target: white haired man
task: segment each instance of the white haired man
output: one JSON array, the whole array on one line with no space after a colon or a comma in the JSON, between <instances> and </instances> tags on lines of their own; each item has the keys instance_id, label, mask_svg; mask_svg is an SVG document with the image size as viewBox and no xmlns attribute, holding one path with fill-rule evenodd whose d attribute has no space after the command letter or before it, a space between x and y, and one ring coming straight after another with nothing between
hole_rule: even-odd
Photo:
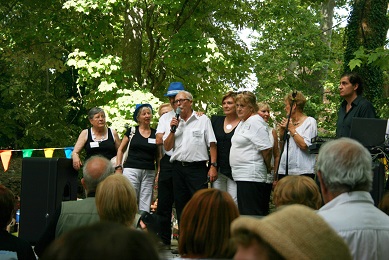
<instances>
[{"instance_id":1,"label":"white haired man","mask_svg":"<svg viewBox=\"0 0 389 260\"><path fill-rule=\"evenodd\" d=\"M374 206L374 202L369 192L371 190L373 178L372 173L372 159L368 150L362 145L356 141L348 138L341 138L326 143L320 148L316 167L318 176L325 205L321 208L318 212L338 233L345 240L349 247L354 259L385 259L389 254L389 217Z\"/></svg>"}]
</instances>

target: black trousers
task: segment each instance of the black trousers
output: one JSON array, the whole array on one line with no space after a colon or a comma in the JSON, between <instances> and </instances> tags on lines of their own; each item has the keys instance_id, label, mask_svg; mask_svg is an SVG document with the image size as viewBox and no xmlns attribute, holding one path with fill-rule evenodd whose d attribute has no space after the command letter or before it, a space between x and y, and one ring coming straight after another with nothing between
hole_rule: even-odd
<instances>
[{"instance_id":1,"label":"black trousers","mask_svg":"<svg viewBox=\"0 0 389 260\"><path fill-rule=\"evenodd\" d=\"M160 159L160 171L158 181L158 205L156 215L157 213L158 225L159 227L157 231L159 237L165 245L171 245L171 236L172 230L171 223L172 213L172 209L174 201L173 178L173 164L169 162L171 156L166 155Z\"/></svg>"},{"instance_id":2,"label":"black trousers","mask_svg":"<svg viewBox=\"0 0 389 260\"><path fill-rule=\"evenodd\" d=\"M180 222L181 214L184 208L187 203L191 198L195 192L199 190L207 187L207 181L208 169L206 165L206 161L202 161L198 162L188 163L177 161L173 162L173 178L174 198L178 221Z\"/></svg>"},{"instance_id":3,"label":"black trousers","mask_svg":"<svg viewBox=\"0 0 389 260\"><path fill-rule=\"evenodd\" d=\"M253 215L264 216L268 215L269 211L270 194L271 192L272 186L266 183L258 182L236 181L237 185L237 198L239 211L241 215Z\"/></svg>"}]
</instances>

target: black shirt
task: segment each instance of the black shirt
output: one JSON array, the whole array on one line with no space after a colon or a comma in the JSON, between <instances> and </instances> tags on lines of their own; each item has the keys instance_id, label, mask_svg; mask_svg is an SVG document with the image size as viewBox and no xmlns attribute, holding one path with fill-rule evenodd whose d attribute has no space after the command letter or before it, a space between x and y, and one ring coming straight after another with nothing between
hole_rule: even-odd
<instances>
[{"instance_id":1,"label":"black shirt","mask_svg":"<svg viewBox=\"0 0 389 260\"><path fill-rule=\"evenodd\" d=\"M151 170L155 170L155 163L157 153L156 136L156 130L151 127L151 133L149 137L145 138L140 134L139 130L139 126L137 126L134 134L131 140L127 159L124 164L124 168L130 168ZM131 134L131 128L129 128L125 134L128 138Z\"/></svg>"},{"instance_id":2,"label":"black shirt","mask_svg":"<svg viewBox=\"0 0 389 260\"><path fill-rule=\"evenodd\" d=\"M361 96L357 96L357 98L352 102L352 106L350 110L346 113L347 100L345 100L342 102L338 112L338 116L336 132L336 138L345 137L350 137L350 134L352 118L356 117L363 118L375 118L376 116L375 110L372 104L367 100Z\"/></svg>"},{"instance_id":3,"label":"black shirt","mask_svg":"<svg viewBox=\"0 0 389 260\"><path fill-rule=\"evenodd\" d=\"M85 161L89 158L94 155L101 155L108 159L109 160L113 158L117 153L114 139L110 128L108 128L108 139L103 141L95 142L92 138L91 128L89 128L88 131L88 137L85 146L86 156Z\"/></svg>"},{"instance_id":4,"label":"black shirt","mask_svg":"<svg viewBox=\"0 0 389 260\"><path fill-rule=\"evenodd\" d=\"M212 125L217 142L217 162L220 173L226 176L232 180L232 173L229 161L229 158L231 146L231 139L234 134L236 127L229 133L225 133L224 128L224 124L225 116L213 116L211 122L212 120Z\"/></svg>"}]
</instances>

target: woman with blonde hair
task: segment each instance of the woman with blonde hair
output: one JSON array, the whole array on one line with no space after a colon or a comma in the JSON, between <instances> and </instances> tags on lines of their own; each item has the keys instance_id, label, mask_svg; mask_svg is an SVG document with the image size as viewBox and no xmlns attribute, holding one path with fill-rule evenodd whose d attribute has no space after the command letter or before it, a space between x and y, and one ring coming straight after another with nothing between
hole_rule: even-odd
<instances>
[{"instance_id":1,"label":"woman with blonde hair","mask_svg":"<svg viewBox=\"0 0 389 260\"><path fill-rule=\"evenodd\" d=\"M286 130L288 119L285 117L279 125L280 129L280 136L283 137L286 131L290 137L283 140L281 144L283 148L278 171L278 180L279 180L287 175L305 175L314 178L314 167L316 158L316 154L310 154L308 148L311 144L311 139L317 136L317 125L316 121L313 117L307 116L304 112L304 107L306 103L306 99L300 91L294 92L296 93L291 92L284 97L285 109L288 118L290 117L290 121Z\"/></svg>"},{"instance_id":2,"label":"woman with blonde hair","mask_svg":"<svg viewBox=\"0 0 389 260\"><path fill-rule=\"evenodd\" d=\"M237 95L236 100L236 111L240 121L231 140L230 161L232 172L232 176L237 185L237 197L239 212L243 215L256 215L263 216L269 214L269 207L271 187L267 182L266 184L268 173L271 173L271 165L272 149L273 145L269 138L268 125L263 118L257 114L258 108L255 95L251 92L245 91Z\"/></svg>"},{"instance_id":3,"label":"woman with blonde hair","mask_svg":"<svg viewBox=\"0 0 389 260\"><path fill-rule=\"evenodd\" d=\"M239 217L239 213L236 205L232 198L227 192L212 188L210 189L203 189L196 192L183 210L181 217L180 225L179 229L180 233L179 240L179 253L184 258L199 258L214 259L218 258L227 259L231 259L234 253L230 244L230 226L233 220Z\"/></svg>"},{"instance_id":4,"label":"woman with blonde hair","mask_svg":"<svg viewBox=\"0 0 389 260\"><path fill-rule=\"evenodd\" d=\"M322 200L320 192L318 186L313 179L305 176L294 176L290 175L283 178L278 182L274 190L273 195L273 202L277 208L281 206L295 204L301 204L309 207L317 211L322 205Z\"/></svg>"},{"instance_id":5,"label":"woman with blonde hair","mask_svg":"<svg viewBox=\"0 0 389 260\"><path fill-rule=\"evenodd\" d=\"M137 206L137 198L135 190L133 186L128 179L124 176L120 174L114 174L109 176L103 181L98 185L96 192L96 205L97 211L100 217L100 220L105 221L117 222L129 227L133 226L138 207Z\"/></svg>"}]
</instances>

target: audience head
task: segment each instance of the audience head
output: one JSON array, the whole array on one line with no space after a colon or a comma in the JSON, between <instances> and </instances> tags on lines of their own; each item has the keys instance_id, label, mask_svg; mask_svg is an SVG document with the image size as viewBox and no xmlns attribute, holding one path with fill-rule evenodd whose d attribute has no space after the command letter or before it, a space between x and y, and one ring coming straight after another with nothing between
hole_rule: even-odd
<instances>
[{"instance_id":1,"label":"audience head","mask_svg":"<svg viewBox=\"0 0 389 260\"><path fill-rule=\"evenodd\" d=\"M138 209L137 204L137 198L135 189L128 179L121 174L114 174L109 176L103 181L98 185L96 193L96 205L97 211L102 221L106 221L117 222L127 226L132 226Z\"/></svg>"},{"instance_id":2,"label":"audience head","mask_svg":"<svg viewBox=\"0 0 389 260\"><path fill-rule=\"evenodd\" d=\"M347 72L341 75L341 79L345 77L347 77L349 81L352 85L353 86L357 85L359 87L356 90L357 95L361 95L363 92L363 82L361 77L355 72Z\"/></svg>"},{"instance_id":3,"label":"audience head","mask_svg":"<svg viewBox=\"0 0 389 260\"><path fill-rule=\"evenodd\" d=\"M363 145L356 141L349 138L341 138L327 142L320 148L316 166L317 173L321 184L321 188L323 195L324 202L326 203L331 200L331 199L326 196L327 191L333 195L330 196L335 197L345 192L358 191L370 191L372 187L372 159L370 153Z\"/></svg>"},{"instance_id":4,"label":"audience head","mask_svg":"<svg viewBox=\"0 0 389 260\"><path fill-rule=\"evenodd\" d=\"M162 115L169 112L173 109L170 103L164 103L160 105L158 111L159 116L163 116Z\"/></svg>"},{"instance_id":5,"label":"audience head","mask_svg":"<svg viewBox=\"0 0 389 260\"><path fill-rule=\"evenodd\" d=\"M83 178L81 181L85 189L89 192L95 192L98 184L110 175L114 173L114 168L112 164L109 160L104 157L99 155L96 155L89 158L85 163L83 167Z\"/></svg>"},{"instance_id":6,"label":"audience head","mask_svg":"<svg viewBox=\"0 0 389 260\"><path fill-rule=\"evenodd\" d=\"M306 103L306 99L302 93L303 92L297 91L296 97L294 99L294 104L296 105L296 109L301 112L303 112ZM293 91L292 91L284 97L285 104L286 103L290 105L293 103Z\"/></svg>"},{"instance_id":7,"label":"audience head","mask_svg":"<svg viewBox=\"0 0 389 260\"><path fill-rule=\"evenodd\" d=\"M389 215L389 192L386 192L381 199L378 206L379 209L388 215Z\"/></svg>"},{"instance_id":8,"label":"audience head","mask_svg":"<svg viewBox=\"0 0 389 260\"><path fill-rule=\"evenodd\" d=\"M125 227L117 223L107 222L100 222L92 225L80 227L69 232L60 237L51 244L45 252L41 259L45 259L49 260L54 259L58 260L77 259L94 259L98 260L115 259L159 259L157 248L153 240L148 233Z\"/></svg>"},{"instance_id":9,"label":"audience head","mask_svg":"<svg viewBox=\"0 0 389 260\"><path fill-rule=\"evenodd\" d=\"M180 223L179 252L183 257L196 258L232 258L233 251L229 244L230 232L230 223L239 216L238 209L231 196L226 192L216 189L203 189L196 192L187 204L182 213Z\"/></svg>"},{"instance_id":10,"label":"audience head","mask_svg":"<svg viewBox=\"0 0 389 260\"><path fill-rule=\"evenodd\" d=\"M241 216L231 224L232 240L237 249L234 259L238 260L243 259L304 259L308 260L313 259L351 259L351 255L348 247L345 242L314 210L302 205L289 205L261 219L247 216Z\"/></svg>"},{"instance_id":11,"label":"audience head","mask_svg":"<svg viewBox=\"0 0 389 260\"><path fill-rule=\"evenodd\" d=\"M305 176L297 176L289 175L278 181L273 193L273 201L276 207L287 205L296 204L301 204L309 207L313 209L318 210L322 205L322 200L318 185L315 182L312 178Z\"/></svg>"},{"instance_id":12,"label":"audience head","mask_svg":"<svg viewBox=\"0 0 389 260\"><path fill-rule=\"evenodd\" d=\"M7 188L4 185L0 184L0 228L1 230L5 230L12 219L12 217L15 211L15 203L16 203L14 194Z\"/></svg>"},{"instance_id":13,"label":"audience head","mask_svg":"<svg viewBox=\"0 0 389 260\"><path fill-rule=\"evenodd\" d=\"M248 91L241 91L243 92L238 92L238 94L236 98L236 103L239 103L245 106L248 106L249 110L250 110L251 114L256 114L258 110L258 106L256 102L256 97L252 92Z\"/></svg>"}]
</instances>

